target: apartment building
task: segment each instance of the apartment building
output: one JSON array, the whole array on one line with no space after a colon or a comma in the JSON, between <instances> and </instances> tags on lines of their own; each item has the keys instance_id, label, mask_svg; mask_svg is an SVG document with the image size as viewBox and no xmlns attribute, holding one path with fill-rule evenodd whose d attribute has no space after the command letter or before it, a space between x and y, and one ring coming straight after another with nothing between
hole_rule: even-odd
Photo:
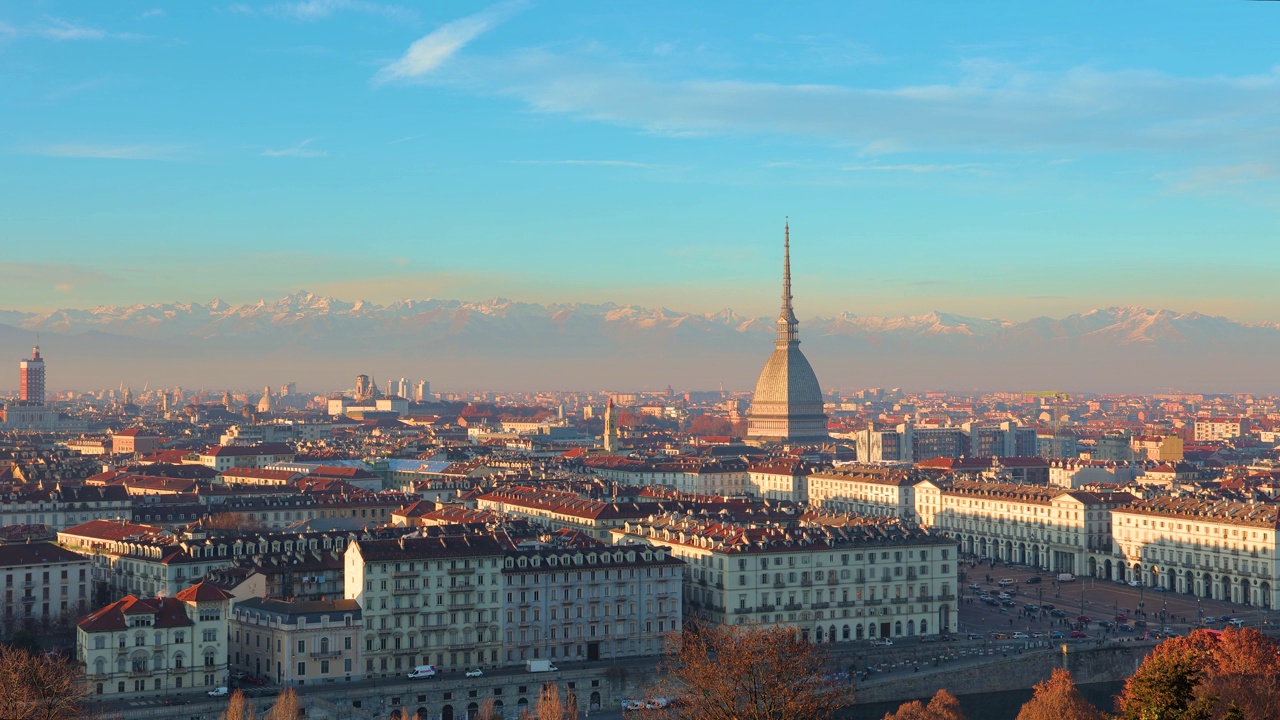
<instances>
[{"instance_id":1,"label":"apartment building","mask_svg":"<svg viewBox=\"0 0 1280 720\"><path fill-rule=\"evenodd\" d=\"M360 540L348 546L345 556L345 597L361 605L364 624L362 652L365 678L401 675L420 664L433 664L442 669L455 670L478 666L490 667L499 664L501 648L500 615L503 608L501 574L509 541L495 535L447 534L448 528L423 528L418 535L378 540Z\"/></svg>"},{"instance_id":2,"label":"apartment building","mask_svg":"<svg viewBox=\"0 0 1280 720\"><path fill-rule=\"evenodd\" d=\"M107 487L86 486L45 489L34 486L28 486L23 488L13 488L0 493L0 525L44 525L56 531L95 519L115 519L131 516L133 501L126 488L117 486Z\"/></svg>"},{"instance_id":3,"label":"apartment building","mask_svg":"<svg viewBox=\"0 0 1280 720\"><path fill-rule=\"evenodd\" d=\"M640 519L658 511L659 504L655 502L606 502L581 498L575 493L564 491L519 486L498 488L477 498L477 509L504 513L537 521L553 529L566 529L582 532L600 541L609 542L611 530L630 520Z\"/></svg>"},{"instance_id":4,"label":"apartment building","mask_svg":"<svg viewBox=\"0 0 1280 720\"><path fill-rule=\"evenodd\" d=\"M519 665L530 659L594 661L661 654L664 635L681 626L683 563L666 549L643 546L611 547L579 533L561 531L550 542L524 543L506 553L503 570L503 659L506 665Z\"/></svg>"},{"instance_id":5,"label":"apartment building","mask_svg":"<svg viewBox=\"0 0 1280 720\"><path fill-rule=\"evenodd\" d=\"M1196 442L1202 442L1225 441L1241 437L1250 433L1252 429L1250 418L1245 417L1213 417L1209 418L1197 419L1194 425L1194 438Z\"/></svg>"},{"instance_id":6,"label":"apartment building","mask_svg":"<svg viewBox=\"0 0 1280 720\"><path fill-rule=\"evenodd\" d=\"M915 470L877 466L847 466L814 473L808 479L808 501L811 506L827 512L893 517L913 523L918 521L915 505L915 485L925 477Z\"/></svg>"},{"instance_id":7,"label":"apartment building","mask_svg":"<svg viewBox=\"0 0 1280 720\"><path fill-rule=\"evenodd\" d=\"M69 615L76 617L91 607L91 584L90 563L85 557L48 542L0 545L0 575L3 579L5 625L16 626L27 622L46 621Z\"/></svg>"},{"instance_id":8,"label":"apartment building","mask_svg":"<svg viewBox=\"0 0 1280 720\"><path fill-rule=\"evenodd\" d=\"M1195 498L1161 497L1136 502L1112 511L1116 544L1113 553L1092 557L1089 574L1115 580L1137 580L1146 586L1269 609L1278 607L1277 531L1280 521L1280 505Z\"/></svg>"},{"instance_id":9,"label":"apartment building","mask_svg":"<svg viewBox=\"0 0 1280 720\"><path fill-rule=\"evenodd\" d=\"M267 679L278 685L313 685L358 680L362 678L361 641L363 630L362 610L355 600L345 599L297 601L269 598L252 598L236 602L231 612L229 627L229 660L231 669Z\"/></svg>"},{"instance_id":10,"label":"apartment building","mask_svg":"<svg viewBox=\"0 0 1280 720\"><path fill-rule=\"evenodd\" d=\"M77 624L76 653L94 693L99 696L162 696L192 688L212 689L227 683L227 630L229 595L207 583L199 583L166 598L141 598L129 595L81 619Z\"/></svg>"},{"instance_id":11,"label":"apartment building","mask_svg":"<svg viewBox=\"0 0 1280 720\"><path fill-rule=\"evenodd\" d=\"M925 480L915 486L917 512L922 525L955 539L964 553L1032 566L1055 572L1083 573L1089 553L1110 551L1111 545L1111 511L1134 500L1128 492L1102 493L995 482Z\"/></svg>"},{"instance_id":12,"label":"apartment building","mask_svg":"<svg viewBox=\"0 0 1280 720\"><path fill-rule=\"evenodd\" d=\"M758 624L791 627L812 642L833 642L954 632L957 627L956 601L958 561L957 541L904 524L896 518L817 515L789 523L773 522L734 523L700 516L669 513L626 524L612 533L618 545L642 544L666 548L687 564L684 581L685 613L715 624Z\"/></svg>"},{"instance_id":13,"label":"apartment building","mask_svg":"<svg viewBox=\"0 0 1280 720\"><path fill-rule=\"evenodd\" d=\"M788 501L802 504L808 501L808 477L817 470L814 465L795 458L776 458L751 465L748 471L749 493L762 499Z\"/></svg>"}]
</instances>

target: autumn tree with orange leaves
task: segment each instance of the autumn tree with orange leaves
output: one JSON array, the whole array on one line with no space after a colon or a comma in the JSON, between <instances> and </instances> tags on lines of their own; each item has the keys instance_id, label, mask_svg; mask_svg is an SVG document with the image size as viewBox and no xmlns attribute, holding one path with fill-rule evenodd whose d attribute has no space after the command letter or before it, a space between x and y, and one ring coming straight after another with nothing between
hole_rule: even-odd
<instances>
[{"instance_id":1,"label":"autumn tree with orange leaves","mask_svg":"<svg viewBox=\"0 0 1280 720\"><path fill-rule=\"evenodd\" d=\"M1241 716L1250 720L1274 717L1280 705L1280 644L1256 630L1228 628L1220 633L1198 630L1186 637L1167 640L1155 648L1129 680L1119 700L1123 720L1144 720L1151 718L1223 720L1228 717Z\"/></svg>"},{"instance_id":2,"label":"autumn tree with orange leaves","mask_svg":"<svg viewBox=\"0 0 1280 720\"><path fill-rule=\"evenodd\" d=\"M824 646L801 639L793 628L709 625L693 622L668 638L666 679L650 695L651 702L663 698L670 702L655 702L659 707L625 715L629 717L679 720L828 720L836 711L854 701L848 680L824 674L829 659Z\"/></svg>"},{"instance_id":3,"label":"autumn tree with orange leaves","mask_svg":"<svg viewBox=\"0 0 1280 720\"><path fill-rule=\"evenodd\" d=\"M1016 720L1106 720L1106 717L1082 696L1068 671L1060 668L1053 670L1051 677L1035 685L1033 698L1023 705Z\"/></svg>"},{"instance_id":4,"label":"autumn tree with orange leaves","mask_svg":"<svg viewBox=\"0 0 1280 720\"><path fill-rule=\"evenodd\" d=\"M945 689L939 689L927 705L918 700L905 703L895 712L887 714L883 720L967 720L956 697Z\"/></svg>"}]
</instances>

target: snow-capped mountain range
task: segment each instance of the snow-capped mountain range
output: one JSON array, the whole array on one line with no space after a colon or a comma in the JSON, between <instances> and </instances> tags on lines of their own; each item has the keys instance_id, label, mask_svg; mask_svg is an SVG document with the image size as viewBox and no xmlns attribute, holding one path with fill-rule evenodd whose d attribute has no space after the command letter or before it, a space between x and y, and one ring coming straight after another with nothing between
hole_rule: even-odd
<instances>
[{"instance_id":1,"label":"snow-capped mountain range","mask_svg":"<svg viewBox=\"0 0 1280 720\"><path fill-rule=\"evenodd\" d=\"M322 388L339 387L358 371L378 377L428 377L439 387L554 388L674 386L748 388L771 349L773 317L747 317L729 309L703 314L616 304L531 304L500 298L477 302L429 299L400 301L384 305L299 292L274 301L235 305L222 301L101 307L36 313L0 310L0 341L9 347L28 345L38 332L50 364L50 387L113 385L121 379L165 383L250 386L296 380ZM1038 387L1086 390L1146 390L1160 388L1263 391L1280 388L1280 376L1271 369L1280 347L1280 325L1139 307L1109 307L1057 319L1042 317L1020 322L935 312L903 317L860 316L850 313L801 320L801 339L823 385L830 387L893 386L948 389ZM74 374L58 382L58 366Z\"/></svg>"}]
</instances>

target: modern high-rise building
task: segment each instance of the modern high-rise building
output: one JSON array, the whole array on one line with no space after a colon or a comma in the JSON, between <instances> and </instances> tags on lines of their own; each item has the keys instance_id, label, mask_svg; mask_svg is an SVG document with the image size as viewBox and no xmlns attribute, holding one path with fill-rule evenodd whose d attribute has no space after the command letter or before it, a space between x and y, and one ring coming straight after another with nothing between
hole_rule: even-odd
<instances>
[{"instance_id":1,"label":"modern high-rise building","mask_svg":"<svg viewBox=\"0 0 1280 720\"><path fill-rule=\"evenodd\" d=\"M20 361L19 370L19 401L43 405L45 401L45 366L37 344L33 349L32 355L30 359Z\"/></svg>"},{"instance_id":2,"label":"modern high-rise building","mask_svg":"<svg viewBox=\"0 0 1280 720\"><path fill-rule=\"evenodd\" d=\"M748 413L747 440L766 443L814 443L828 440L827 419L823 411L822 392L812 367L799 348L798 323L792 304L788 224L784 230L784 256L782 306L777 322L777 337L774 350L761 372Z\"/></svg>"}]
</instances>

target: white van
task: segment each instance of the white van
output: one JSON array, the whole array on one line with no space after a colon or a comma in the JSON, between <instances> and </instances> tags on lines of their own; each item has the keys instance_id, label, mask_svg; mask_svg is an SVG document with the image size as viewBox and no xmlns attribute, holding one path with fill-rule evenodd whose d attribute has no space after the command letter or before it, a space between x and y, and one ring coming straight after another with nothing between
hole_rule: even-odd
<instances>
[{"instance_id":1,"label":"white van","mask_svg":"<svg viewBox=\"0 0 1280 720\"><path fill-rule=\"evenodd\" d=\"M436 675L437 671L434 665L419 665L412 670L408 675L408 678L413 679L429 678Z\"/></svg>"}]
</instances>

